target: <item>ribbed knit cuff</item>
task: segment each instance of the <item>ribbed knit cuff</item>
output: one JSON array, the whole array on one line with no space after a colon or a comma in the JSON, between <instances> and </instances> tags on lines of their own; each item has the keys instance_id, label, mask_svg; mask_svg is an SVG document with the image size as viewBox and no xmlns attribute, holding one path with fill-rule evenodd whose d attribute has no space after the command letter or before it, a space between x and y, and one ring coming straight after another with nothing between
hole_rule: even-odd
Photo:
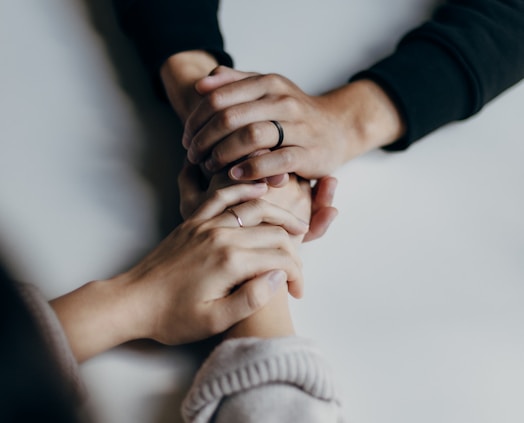
<instances>
[{"instance_id":1,"label":"ribbed knit cuff","mask_svg":"<svg viewBox=\"0 0 524 423\"><path fill-rule=\"evenodd\" d=\"M187 422L206 422L210 420L224 398L265 385L282 384L294 386L315 399L339 404L331 372L322 355L312 342L299 337L273 338L272 339L242 338L226 341L217 347L204 364L197 375L191 389L182 406L182 413Z\"/></svg>"}]
</instances>

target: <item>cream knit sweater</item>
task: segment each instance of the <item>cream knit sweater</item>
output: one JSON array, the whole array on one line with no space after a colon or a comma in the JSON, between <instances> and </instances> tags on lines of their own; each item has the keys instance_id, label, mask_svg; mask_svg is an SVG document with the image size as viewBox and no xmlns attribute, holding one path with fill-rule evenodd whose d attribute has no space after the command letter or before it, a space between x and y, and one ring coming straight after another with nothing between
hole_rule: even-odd
<instances>
[{"instance_id":1,"label":"cream knit sweater","mask_svg":"<svg viewBox=\"0 0 524 423\"><path fill-rule=\"evenodd\" d=\"M342 423L341 402L338 396L329 367L320 352L311 341L298 337L272 338L271 339L245 338L228 340L219 345L202 365L182 406L182 414L186 422L242 423L261 422ZM18 284L19 291L28 305L60 366L64 380L81 398L84 394L78 368L59 322L51 307L38 290L30 285Z\"/></svg>"}]
</instances>

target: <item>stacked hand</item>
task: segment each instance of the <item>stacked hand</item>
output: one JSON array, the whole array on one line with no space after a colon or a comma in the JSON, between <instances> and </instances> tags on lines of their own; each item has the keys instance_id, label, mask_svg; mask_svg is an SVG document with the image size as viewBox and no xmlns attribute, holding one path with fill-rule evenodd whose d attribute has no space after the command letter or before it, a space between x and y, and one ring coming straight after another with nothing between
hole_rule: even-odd
<instances>
[{"instance_id":1,"label":"stacked hand","mask_svg":"<svg viewBox=\"0 0 524 423\"><path fill-rule=\"evenodd\" d=\"M196 90L205 97L186 120L183 143L188 150L188 159L193 163L203 162L208 171L215 172L257 150L274 148L279 138L278 128L270 121L278 121L283 129L284 137L282 145L270 154L247 159L230 170L230 177L237 180L256 180L281 174L294 173L308 179L316 179L329 174L347 160L350 154L347 131L343 120L328 96L309 96L287 79L279 75L261 75L242 72L224 67L219 67L209 76L196 83Z\"/></svg>"},{"instance_id":2,"label":"stacked hand","mask_svg":"<svg viewBox=\"0 0 524 423\"><path fill-rule=\"evenodd\" d=\"M52 304L65 329L74 353L80 362L99 352L132 339L151 338L166 344L177 344L199 340L221 332L263 307L287 280L290 294L300 297L302 293L302 281L301 263L290 235L306 234L308 225L288 211L260 198L268 191L267 184L260 183L235 185L218 190L141 262L129 271L109 280L92 282L67 295L54 300Z\"/></svg>"}]
</instances>

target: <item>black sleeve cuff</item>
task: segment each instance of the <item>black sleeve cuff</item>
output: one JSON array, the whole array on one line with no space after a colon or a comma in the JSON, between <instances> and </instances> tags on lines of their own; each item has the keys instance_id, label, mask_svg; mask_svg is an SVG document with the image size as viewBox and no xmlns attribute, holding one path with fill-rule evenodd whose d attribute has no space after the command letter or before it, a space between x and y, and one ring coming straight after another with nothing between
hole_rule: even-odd
<instances>
[{"instance_id":1,"label":"black sleeve cuff","mask_svg":"<svg viewBox=\"0 0 524 423\"><path fill-rule=\"evenodd\" d=\"M112 0L120 23L124 31L133 41L143 61L153 76L158 76L160 67L168 57L179 52L193 50L204 50L213 55L221 65L232 66L233 62L231 57L224 51L224 45L217 18L218 6L218 0L198 0L184 1L162 0Z\"/></svg>"},{"instance_id":2,"label":"black sleeve cuff","mask_svg":"<svg viewBox=\"0 0 524 423\"><path fill-rule=\"evenodd\" d=\"M417 40L400 46L394 54L379 62L369 69L355 75L351 80L366 79L372 80L382 87L396 105L404 121L407 131L404 137L385 147L386 151L398 151L406 149L415 141L423 137L434 130L449 122L466 118L470 113L472 96L468 78L456 61L444 48L428 40Z\"/></svg>"}]
</instances>

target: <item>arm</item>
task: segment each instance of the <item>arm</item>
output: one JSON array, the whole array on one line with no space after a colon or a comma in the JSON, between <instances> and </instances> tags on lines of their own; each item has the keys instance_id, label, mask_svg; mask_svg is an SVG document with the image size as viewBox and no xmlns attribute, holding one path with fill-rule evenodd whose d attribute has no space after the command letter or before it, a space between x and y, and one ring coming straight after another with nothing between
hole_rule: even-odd
<instances>
[{"instance_id":1,"label":"arm","mask_svg":"<svg viewBox=\"0 0 524 423\"><path fill-rule=\"evenodd\" d=\"M301 291L301 278L300 261L290 242L288 233L301 234L307 232L307 225L287 211L259 198L268 190L266 184L238 185L219 190L215 196L203 204L192 217L177 228L152 252L129 271L108 280L91 282L51 302L66 334L77 361L83 361L96 354L129 340L149 338L171 345L199 340L221 332L265 305L274 294L278 286L288 280L296 287L297 293ZM226 209L232 207L242 216L244 227L239 228L237 220Z\"/></svg>"},{"instance_id":2,"label":"arm","mask_svg":"<svg viewBox=\"0 0 524 423\"><path fill-rule=\"evenodd\" d=\"M184 402L182 411L186 421L242 423L275 421L326 422L338 422L341 415L341 404L329 367L320 351L308 340L295 336L288 305L288 290L284 285L279 287L275 295L268 304L246 319L239 322L226 332L224 341L205 362L196 377L192 387ZM270 189L265 199L286 208L290 208L302 218L307 219L310 208L309 184L291 175L289 183L284 187ZM294 247L298 248L302 236L293 236Z\"/></svg>"},{"instance_id":3,"label":"arm","mask_svg":"<svg viewBox=\"0 0 524 423\"><path fill-rule=\"evenodd\" d=\"M394 101L406 124L406 132L400 140L386 148L390 150L406 149L411 143L447 123L467 118L478 112L485 104L516 83L524 77L524 46L521 41L524 37L524 2L517 0L450 0L436 10L431 20L407 34L401 41L393 54L357 75L354 79L365 78L373 80L383 88Z\"/></svg>"},{"instance_id":4,"label":"arm","mask_svg":"<svg viewBox=\"0 0 524 423\"><path fill-rule=\"evenodd\" d=\"M160 68L168 58L178 53L190 51L201 51L206 52L213 57L217 64L232 66L232 59L225 51L217 17L219 0L113 0L114 9L121 27L134 43L142 60L154 79L158 79Z\"/></svg>"},{"instance_id":5,"label":"arm","mask_svg":"<svg viewBox=\"0 0 524 423\"><path fill-rule=\"evenodd\" d=\"M218 0L194 0L190 1L172 0L112 0L120 26L133 42L144 64L149 71L158 91L166 94L175 111L183 123L200 97L194 89L194 82L208 75L218 64L232 66L232 59L225 51L217 17L217 13L219 4Z\"/></svg>"},{"instance_id":6,"label":"arm","mask_svg":"<svg viewBox=\"0 0 524 423\"><path fill-rule=\"evenodd\" d=\"M217 87L209 77L196 84L207 96L186 124L185 146L189 148L189 159L195 163L203 162L213 171L248 155L253 149L270 148L276 144L276 133L269 120L278 120L283 124L285 135L283 147L266 156L250 158L231 169L231 177L240 180L250 180L293 171L305 177L314 178L328 174L343 163L373 148L382 147L391 150L407 148L411 143L448 122L469 117L494 97L524 77L524 46L520 41L524 36L524 3L519 0L449 0L438 9L432 19L406 36L392 55L369 69L356 75L349 84L319 96L308 96L290 81L278 75L260 75L246 79L238 79L223 87Z\"/></svg>"}]
</instances>

